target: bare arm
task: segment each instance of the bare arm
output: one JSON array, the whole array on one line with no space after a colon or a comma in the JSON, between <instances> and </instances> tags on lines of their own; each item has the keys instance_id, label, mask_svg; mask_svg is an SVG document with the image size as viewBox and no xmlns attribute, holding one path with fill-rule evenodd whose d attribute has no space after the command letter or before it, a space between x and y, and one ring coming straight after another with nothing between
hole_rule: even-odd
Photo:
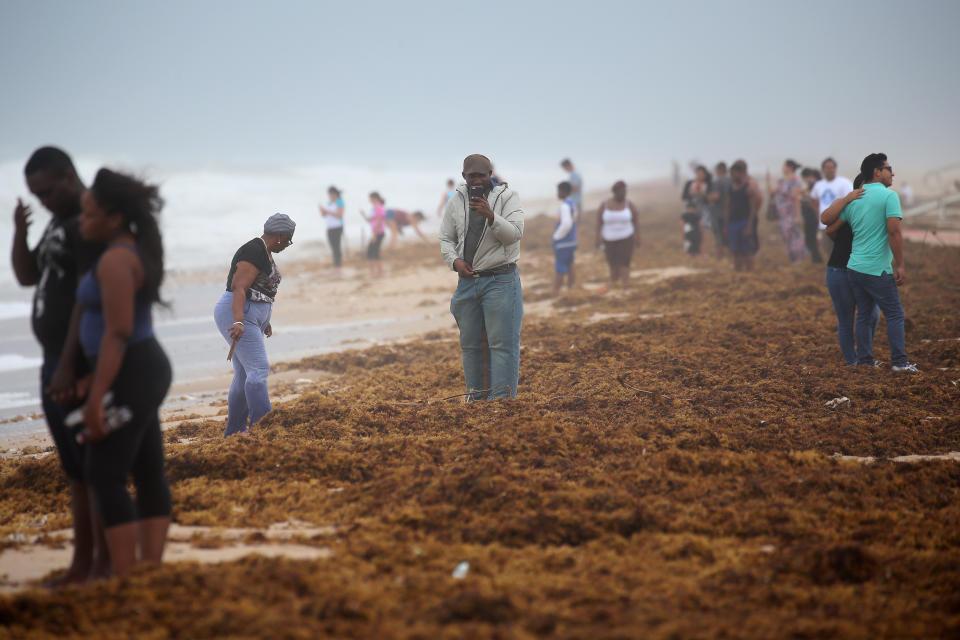
<instances>
[{"instance_id":1,"label":"bare arm","mask_svg":"<svg viewBox=\"0 0 960 640\"><path fill-rule=\"evenodd\" d=\"M835 240L836 234L839 228L846 224L842 219L838 218L826 228L825 232L831 240Z\"/></svg>"},{"instance_id":2,"label":"bare arm","mask_svg":"<svg viewBox=\"0 0 960 640\"><path fill-rule=\"evenodd\" d=\"M244 261L239 261L231 283L231 289L233 293L233 298L231 307L234 324L230 331L231 338L237 340L244 334L244 306L246 301L247 291L253 283L259 272L258 268L250 262Z\"/></svg>"},{"instance_id":3,"label":"bare arm","mask_svg":"<svg viewBox=\"0 0 960 640\"><path fill-rule=\"evenodd\" d=\"M838 219L844 208L851 202L863 196L865 189L861 188L851 192L842 198L836 198L832 204L821 214L821 222L826 225L830 226L834 221Z\"/></svg>"},{"instance_id":4,"label":"bare arm","mask_svg":"<svg viewBox=\"0 0 960 640\"><path fill-rule=\"evenodd\" d=\"M411 222L411 225L415 233L422 239L425 244L430 244L429 240L423 233L419 228L419 223Z\"/></svg>"},{"instance_id":5,"label":"bare arm","mask_svg":"<svg viewBox=\"0 0 960 640\"><path fill-rule=\"evenodd\" d=\"M886 219L888 237L888 241L893 255L894 273L895 281L898 286L902 286L905 282L905 268L903 254L903 242L901 228L901 218L892 217Z\"/></svg>"},{"instance_id":6,"label":"bare arm","mask_svg":"<svg viewBox=\"0 0 960 640\"><path fill-rule=\"evenodd\" d=\"M82 308L80 304L75 304L72 311L68 330L57 368L52 377L50 385L43 391L49 394L57 404L69 404L77 399L75 372L75 368L79 355L79 327L82 314Z\"/></svg>"},{"instance_id":7,"label":"bare arm","mask_svg":"<svg viewBox=\"0 0 960 640\"><path fill-rule=\"evenodd\" d=\"M758 217L758 213L761 207L763 199L759 188L756 182L751 178L748 188L748 196L750 207L750 212L748 229L752 229Z\"/></svg>"},{"instance_id":8,"label":"bare arm","mask_svg":"<svg viewBox=\"0 0 960 640\"><path fill-rule=\"evenodd\" d=\"M32 212L30 206L25 205L19 197L14 214L15 227L11 257L13 269L18 282L21 286L32 286L38 283L41 275L34 257L27 244L27 232L31 222Z\"/></svg>"},{"instance_id":9,"label":"bare arm","mask_svg":"<svg viewBox=\"0 0 960 640\"><path fill-rule=\"evenodd\" d=\"M641 243L640 228L639 224L640 220L638 212L632 202L628 201L628 206L631 212L631 219L634 229L635 246L639 247Z\"/></svg>"},{"instance_id":10,"label":"bare arm","mask_svg":"<svg viewBox=\"0 0 960 640\"><path fill-rule=\"evenodd\" d=\"M794 214L797 219L800 219L802 212L802 204L804 197L803 189L799 186L794 188L792 194L792 198L794 202L794 207L795 211Z\"/></svg>"},{"instance_id":11,"label":"bare arm","mask_svg":"<svg viewBox=\"0 0 960 640\"><path fill-rule=\"evenodd\" d=\"M605 203L601 204L597 211L596 244L597 248L603 243L602 236L603 216L603 212L605 208Z\"/></svg>"},{"instance_id":12,"label":"bare arm","mask_svg":"<svg viewBox=\"0 0 960 640\"><path fill-rule=\"evenodd\" d=\"M133 331L134 323L136 290L142 285L143 271L139 258L130 251L117 248L104 253L97 266L96 277L101 289L104 324L104 332L100 345L90 390L83 412L86 427L85 440L95 441L107 436L103 424L102 398L112 386L123 362L128 341Z\"/></svg>"}]
</instances>

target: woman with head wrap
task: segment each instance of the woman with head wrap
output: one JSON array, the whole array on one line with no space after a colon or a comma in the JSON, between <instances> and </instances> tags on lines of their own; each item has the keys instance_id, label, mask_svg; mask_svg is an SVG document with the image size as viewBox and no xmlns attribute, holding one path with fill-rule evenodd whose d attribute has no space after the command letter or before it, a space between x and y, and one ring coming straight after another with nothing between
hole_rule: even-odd
<instances>
[{"instance_id":1,"label":"woman with head wrap","mask_svg":"<svg viewBox=\"0 0 960 640\"><path fill-rule=\"evenodd\" d=\"M269 364L266 354L264 338L272 336L271 317L272 307L281 277L271 254L280 252L292 244L295 222L286 215L278 213L268 218L264 225L263 234L242 245L234 254L226 283L226 290L215 306L214 318L219 330L230 345L235 374L228 395L228 416L225 436L245 432L271 410L267 384Z\"/></svg>"}]
</instances>

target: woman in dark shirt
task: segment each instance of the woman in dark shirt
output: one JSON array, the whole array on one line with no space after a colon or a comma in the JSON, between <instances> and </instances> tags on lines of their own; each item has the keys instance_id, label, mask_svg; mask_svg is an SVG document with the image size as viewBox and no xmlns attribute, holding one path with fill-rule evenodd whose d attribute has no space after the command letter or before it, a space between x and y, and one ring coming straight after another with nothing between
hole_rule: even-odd
<instances>
[{"instance_id":1,"label":"woman in dark shirt","mask_svg":"<svg viewBox=\"0 0 960 640\"><path fill-rule=\"evenodd\" d=\"M128 573L138 560L157 564L161 561L171 514L171 499L165 473L158 409L170 385L172 374L168 358L152 333L151 306L160 301L159 291L163 276L163 244L155 216L163 204L156 188L129 176L101 168L83 199L83 210L79 219L80 231L86 241L106 244L106 250L78 285L76 303L81 310L79 332L80 344L93 372L82 413L85 428L79 438L86 443L84 469L87 485L93 487L103 524L114 571L118 576ZM127 480L132 477L136 492L135 502L127 489Z\"/></svg>"},{"instance_id":2,"label":"woman in dark shirt","mask_svg":"<svg viewBox=\"0 0 960 640\"><path fill-rule=\"evenodd\" d=\"M855 298L847 277L847 264L852 250L853 234L851 228L839 216L843 209L851 202L863 196L862 176L857 176L854 182L854 190L844 197L836 199L824 212L820 218L828 225L826 233L835 243L827 263L826 282L834 307L838 323L837 327L838 339L844 360L849 365L857 365L857 360L854 335L855 318L857 311ZM874 319L873 323L875 327L879 318L878 309L875 307L869 311Z\"/></svg>"},{"instance_id":3,"label":"woman in dark shirt","mask_svg":"<svg viewBox=\"0 0 960 640\"><path fill-rule=\"evenodd\" d=\"M267 384L269 364L266 354L264 338L272 335L271 319L272 307L281 277L271 254L281 252L292 243L296 223L286 215L278 213L270 217L264 225L264 235L254 238L240 247L233 257L227 279L225 292L215 306L214 318L220 332L231 346L232 360L235 373L228 395L228 415L225 436L245 432L271 410Z\"/></svg>"}]
</instances>

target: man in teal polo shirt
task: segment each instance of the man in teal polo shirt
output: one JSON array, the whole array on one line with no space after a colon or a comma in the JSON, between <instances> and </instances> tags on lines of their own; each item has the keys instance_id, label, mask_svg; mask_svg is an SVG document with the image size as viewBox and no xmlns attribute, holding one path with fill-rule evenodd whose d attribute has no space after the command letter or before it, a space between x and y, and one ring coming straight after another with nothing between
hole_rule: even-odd
<instances>
[{"instance_id":1,"label":"man in teal polo shirt","mask_svg":"<svg viewBox=\"0 0 960 640\"><path fill-rule=\"evenodd\" d=\"M905 283L905 275L900 224L902 217L899 195L891 189L894 174L885 154L875 153L867 156L861 165L865 192L862 198L849 203L839 215L853 230L853 247L847 266L847 274L859 309L872 309L875 303L885 316L893 371L918 372L916 365L908 362L905 349L904 314L897 287ZM855 330L859 365L876 365L872 352L873 330L870 313L858 313Z\"/></svg>"}]
</instances>

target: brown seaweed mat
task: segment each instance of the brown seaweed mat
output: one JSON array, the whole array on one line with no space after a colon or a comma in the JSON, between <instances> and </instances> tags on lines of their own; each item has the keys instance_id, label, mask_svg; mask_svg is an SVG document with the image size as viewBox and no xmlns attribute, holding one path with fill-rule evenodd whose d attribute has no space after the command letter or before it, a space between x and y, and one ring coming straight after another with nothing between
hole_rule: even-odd
<instances>
[{"instance_id":1,"label":"brown seaweed mat","mask_svg":"<svg viewBox=\"0 0 960 640\"><path fill-rule=\"evenodd\" d=\"M908 349L923 371L919 376L841 366L821 266L787 266L769 244L760 270L743 278L705 259L702 274L601 292L589 287L547 302L549 312L525 323L520 398L474 405L446 397L462 392L458 348L451 332L412 343L313 357L299 364L340 374L272 412L252 435L220 440L220 423L184 424L167 433L169 469L178 523L256 528L291 519L337 527L336 536L302 542L330 547L329 559L301 561L252 557L216 566L177 564L59 593L33 591L0 598L0 638L375 638L523 638L909 638L960 637L960 464L950 461L892 462L893 455L960 452L960 258L955 250L910 247L910 284L902 291L908 318ZM0 536L15 533L44 515L67 512L65 486L54 459L3 461L0 478ZM657 255L640 252L638 269L681 261L671 218L659 235L666 248ZM530 301L548 299L549 261L545 253L525 274ZM585 282L602 278L603 262L585 251L580 267ZM870 464L837 459L834 453L878 457ZM882 322L876 352L889 363ZM465 578L450 575L461 561L470 563ZM833 410L825 403L842 395L851 401ZM64 526L63 516L49 519L47 531Z\"/></svg>"}]
</instances>

